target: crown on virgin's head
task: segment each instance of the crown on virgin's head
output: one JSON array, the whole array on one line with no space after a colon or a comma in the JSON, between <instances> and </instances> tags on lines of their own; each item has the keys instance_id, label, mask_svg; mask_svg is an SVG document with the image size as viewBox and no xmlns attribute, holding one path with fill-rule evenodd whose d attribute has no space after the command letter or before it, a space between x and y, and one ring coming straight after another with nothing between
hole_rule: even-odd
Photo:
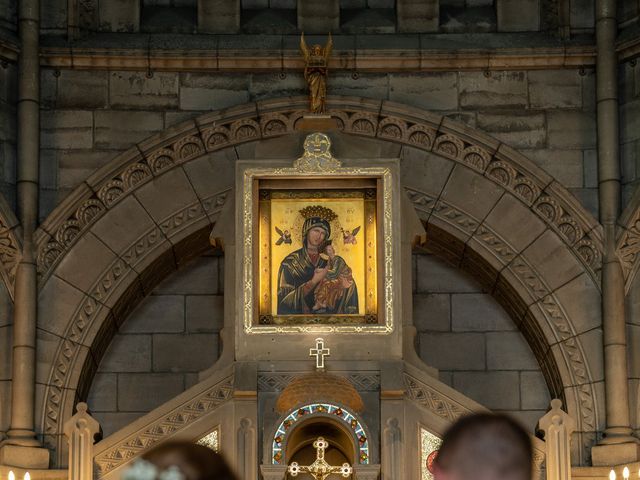
<instances>
[{"instance_id":1,"label":"crown on virgin's head","mask_svg":"<svg viewBox=\"0 0 640 480\"><path fill-rule=\"evenodd\" d=\"M337 218L337 214L329 208L318 205L311 205L313 206L308 206L301 209L300 213L305 220L311 218L317 217L330 222Z\"/></svg>"}]
</instances>

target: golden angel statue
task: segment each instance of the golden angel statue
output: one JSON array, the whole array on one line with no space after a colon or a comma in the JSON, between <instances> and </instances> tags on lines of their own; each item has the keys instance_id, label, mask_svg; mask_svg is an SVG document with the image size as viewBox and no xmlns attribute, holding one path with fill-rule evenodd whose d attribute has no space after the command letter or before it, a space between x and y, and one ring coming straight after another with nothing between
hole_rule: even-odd
<instances>
[{"instance_id":1,"label":"golden angel statue","mask_svg":"<svg viewBox=\"0 0 640 480\"><path fill-rule=\"evenodd\" d=\"M309 88L310 107L311 113L325 113L326 90L328 71L328 61L333 45L331 33L329 33L329 37L327 43L324 48L320 44L315 44L309 49L304 38L304 33L301 34L300 47L305 60L305 65L304 76Z\"/></svg>"}]
</instances>

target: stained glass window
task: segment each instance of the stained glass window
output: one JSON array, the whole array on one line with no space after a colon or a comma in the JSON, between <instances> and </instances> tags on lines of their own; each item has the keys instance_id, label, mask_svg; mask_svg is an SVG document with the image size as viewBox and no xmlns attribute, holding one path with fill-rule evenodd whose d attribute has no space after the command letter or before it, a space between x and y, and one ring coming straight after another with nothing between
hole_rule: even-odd
<instances>
[{"instance_id":1,"label":"stained glass window","mask_svg":"<svg viewBox=\"0 0 640 480\"><path fill-rule=\"evenodd\" d=\"M279 426L274 436L272 444L272 464L281 464L283 460L283 449L287 433L296 422L307 415L321 414L324 415L331 415L345 423L353 432L358 442L360 464L369 464L369 445L367 436L362 425L354 415L342 407L326 403L313 403L296 409L286 416Z\"/></svg>"},{"instance_id":2,"label":"stained glass window","mask_svg":"<svg viewBox=\"0 0 640 480\"><path fill-rule=\"evenodd\" d=\"M421 480L433 480L432 465L434 459L441 444L441 439L422 427L420 428L421 444Z\"/></svg>"},{"instance_id":3,"label":"stained glass window","mask_svg":"<svg viewBox=\"0 0 640 480\"><path fill-rule=\"evenodd\" d=\"M205 446L217 452L219 451L219 429L217 426L215 429L197 441L197 444Z\"/></svg>"}]
</instances>

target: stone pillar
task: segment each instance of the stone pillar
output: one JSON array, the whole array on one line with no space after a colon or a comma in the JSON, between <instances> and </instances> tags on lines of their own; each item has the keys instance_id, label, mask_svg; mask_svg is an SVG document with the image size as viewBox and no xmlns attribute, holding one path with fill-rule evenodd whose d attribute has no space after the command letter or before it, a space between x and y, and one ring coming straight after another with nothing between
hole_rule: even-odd
<instances>
[{"instance_id":1,"label":"stone pillar","mask_svg":"<svg viewBox=\"0 0 640 480\"><path fill-rule=\"evenodd\" d=\"M285 478L287 467L286 465L278 465L264 464L260 466L260 470L263 480L285 480Z\"/></svg>"},{"instance_id":2,"label":"stone pillar","mask_svg":"<svg viewBox=\"0 0 640 480\"><path fill-rule=\"evenodd\" d=\"M575 420L562 410L562 401L558 399L551 400L551 410L539 420L539 428L545 432L545 443L546 451L545 455L546 465L546 480L571 480L571 461L570 438L576 426Z\"/></svg>"},{"instance_id":3,"label":"stone pillar","mask_svg":"<svg viewBox=\"0 0 640 480\"><path fill-rule=\"evenodd\" d=\"M251 419L245 417L241 419L237 438L238 442L237 449L238 460L237 465L237 472L240 478L257 478L257 443L256 430Z\"/></svg>"},{"instance_id":4,"label":"stone pillar","mask_svg":"<svg viewBox=\"0 0 640 480\"><path fill-rule=\"evenodd\" d=\"M258 424L257 383L258 372L256 363L250 362L239 362L235 364L234 377L235 416L238 427L236 432L235 469L241 479L258 479L258 462L256 425Z\"/></svg>"},{"instance_id":5,"label":"stone pillar","mask_svg":"<svg viewBox=\"0 0 640 480\"><path fill-rule=\"evenodd\" d=\"M597 113L599 200L600 221L604 230L604 244L602 274L602 315L604 342L606 421L605 436L599 445L592 449L592 462L594 466L619 464L637 461L640 457L639 441L631 435L628 387L624 286L622 269L616 253L616 224L620 211L620 174L617 75L617 58L615 48L617 30L616 0L598 0L596 6L597 66Z\"/></svg>"},{"instance_id":6,"label":"stone pillar","mask_svg":"<svg viewBox=\"0 0 640 480\"><path fill-rule=\"evenodd\" d=\"M381 420L382 430L380 452L384 479L399 479L406 478L408 473L403 462L403 449L412 447L403 443L402 427L404 423L404 374L403 361L393 361L381 363Z\"/></svg>"},{"instance_id":7,"label":"stone pillar","mask_svg":"<svg viewBox=\"0 0 640 480\"><path fill-rule=\"evenodd\" d=\"M201 33L238 33L240 30L240 22L241 4L240 0L198 0L198 31Z\"/></svg>"},{"instance_id":8,"label":"stone pillar","mask_svg":"<svg viewBox=\"0 0 640 480\"><path fill-rule=\"evenodd\" d=\"M496 0L497 28L499 32L539 31L540 27L541 9L540 0Z\"/></svg>"},{"instance_id":9,"label":"stone pillar","mask_svg":"<svg viewBox=\"0 0 640 480\"><path fill-rule=\"evenodd\" d=\"M357 480L378 480L380 473L380 465L354 465L354 478Z\"/></svg>"},{"instance_id":10,"label":"stone pillar","mask_svg":"<svg viewBox=\"0 0 640 480\"><path fill-rule=\"evenodd\" d=\"M77 405L77 413L63 425L63 431L69 442L69 480L93 480L93 447L95 435L99 432L100 428L99 424L87 411L87 404L83 402Z\"/></svg>"},{"instance_id":11,"label":"stone pillar","mask_svg":"<svg viewBox=\"0 0 640 480\"><path fill-rule=\"evenodd\" d=\"M439 27L439 0L397 0L396 8L398 32L405 33L437 32Z\"/></svg>"},{"instance_id":12,"label":"stone pillar","mask_svg":"<svg viewBox=\"0 0 640 480\"><path fill-rule=\"evenodd\" d=\"M17 194L18 214L23 232L23 244L22 255L16 272L12 362L12 393L11 426L8 436L0 448L0 464L26 468L48 468L49 454L47 449L41 448L34 431L35 397L37 303L37 276L33 237L38 221L39 157L39 14L39 0L24 0L19 3L19 26L21 46L18 63L18 105L17 109L18 129L17 150L18 160L17 164L18 176Z\"/></svg>"},{"instance_id":13,"label":"stone pillar","mask_svg":"<svg viewBox=\"0 0 640 480\"><path fill-rule=\"evenodd\" d=\"M340 26L340 4L339 0L298 0L297 7L297 17L298 29L306 33L319 34L326 34L329 32L336 32Z\"/></svg>"},{"instance_id":14,"label":"stone pillar","mask_svg":"<svg viewBox=\"0 0 640 480\"><path fill-rule=\"evenodd\" d=\"M382 440L381 462L383 467L383 478L399 478L399 468L402 461L401 437L401 433L398 420L395 416L387 419L386 424L383 429Z\"/></svg>"}]
</instances>

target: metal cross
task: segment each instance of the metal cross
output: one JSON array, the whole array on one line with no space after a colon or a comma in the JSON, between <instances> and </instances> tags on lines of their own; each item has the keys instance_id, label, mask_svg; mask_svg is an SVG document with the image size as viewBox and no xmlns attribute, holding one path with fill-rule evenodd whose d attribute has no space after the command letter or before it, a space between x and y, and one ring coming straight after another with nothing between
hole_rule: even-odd
<instances>
[{"instance_id":1,"label":"metal cross","mask_svg":"<svg viewBox=\"0 0 640 480\"><path fill-rule=\"evenodd\" d=\"M318 338L314 341L316 342L316 347L310 349L310 356L316 356L316 368L320 370L324 369L324 356L330 356L330 349L325 347L323 338Z\"/></svg>"},{"instance_id":2,"label":"metal cross","mask_svg":"<svg viewBox=\"0 0 640 480\"><path fill-rule=\"evenodd\" d=\"M291 463L288 468L288 472L292 477L296 477L300 473L308 473L316 480L324 480L329 476L333 474L338 474L347 479L353 472L353 468L347 463L345 463L341 466L331 466L325 461L324 456L326 448L328 448L329 444L323 437L318 437L316 441L312 444L317 451L317 458L310 466L301 466L296 462Z\"/></svg>"}]
</instances>

